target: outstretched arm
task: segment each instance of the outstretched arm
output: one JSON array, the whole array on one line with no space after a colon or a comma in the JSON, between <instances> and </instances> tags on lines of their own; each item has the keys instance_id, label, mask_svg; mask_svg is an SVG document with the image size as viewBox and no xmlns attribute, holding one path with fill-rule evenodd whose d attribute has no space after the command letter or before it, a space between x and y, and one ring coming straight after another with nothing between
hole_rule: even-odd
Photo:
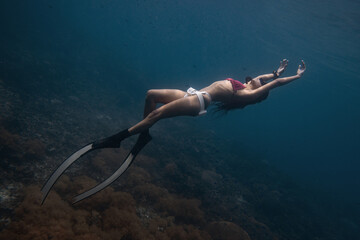
<instances>
[{"instance_id":1,"label":"outstretched arm","mask_svg":"<svg viewBox=\"0 0 360 240\"><path fill-rule=\"evenodd\" d=\"M254 90L253 90L251 94L255 97L259 97L260 96L265 92L267 92L274 88L287 84L295 80L300 78L303 74L305 72L306 68L305 62L302 59L302 64L298 66L297 74L293 76L283 78L279 78L273 81Z\"/></svg>"},{"instance_id":2,"label":"outstretched arm","mask_svg":"<svg viewBox=\"0 0 360 240\"><path fill-rule=\"evenodd\" d=\"M301 65L299 65L297 72L297 74L293 76L289 77L281 78L279 78L275 81L278 81L279 86L285 85L286 84L292 81L301 77L304 73L306 69L306 66L304 61L302 59L301 63L302 61Z\"/></svg>"},{"instance_id":3,"label":"outstretched arm","mask_svg":"<svg viewBox=\"0 0 360 240\"><path fill-rule=\"evenodd\" d=\"M269 80L278 78L285 70L288 64L288 60L286 59L282 59L284 60L280 61L280 65L278 69L272 73L270 74L265 74L258 76L255 78L253 79L262 79L263 81L267 81Z\"/></svg>"}]
</instances>

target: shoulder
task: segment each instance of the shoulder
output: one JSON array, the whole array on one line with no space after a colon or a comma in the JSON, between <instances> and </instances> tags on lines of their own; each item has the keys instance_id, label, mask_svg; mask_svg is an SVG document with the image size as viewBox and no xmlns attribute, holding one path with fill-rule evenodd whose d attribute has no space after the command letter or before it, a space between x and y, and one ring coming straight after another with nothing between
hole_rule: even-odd
<instances>
[{"instance_id":1,"label":"shoulder","mask_svg":"<svg viewBox=\"0 0 360 240\"><path fill-rule=\"evenodd\" d=\"M278 79L274 80L256 89L252 90L251 89L251 94L255 96L260 96L264 94L269 92L272 89L277 87L281 85L279 81L277 80Z\"/></svg>"},{"instance_id":2,"label":"shoulder","mask_svg":"<svg viewBox=\"0 0 360 240\"><path fill-rule=\"evenodd\" d=\"M238 100L246 102L251 102L256 101L269 93L271 87L267 86L268 84L265 85L255 89L244 89L236 92L236 95L235 93L237 100Z\"/></svg>"}]
</instances>

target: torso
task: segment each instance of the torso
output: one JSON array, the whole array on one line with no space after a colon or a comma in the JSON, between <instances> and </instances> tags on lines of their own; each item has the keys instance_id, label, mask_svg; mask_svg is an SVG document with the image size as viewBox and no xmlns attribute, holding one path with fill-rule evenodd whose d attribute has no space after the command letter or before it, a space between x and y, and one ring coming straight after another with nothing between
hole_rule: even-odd
<instances>
[{"instance_id":1,"label":"torso","mask_svg":"<svg viewBox=\"0 0 360 240\"><path fill-rule=\"evenodd\" d=\"M252 90L250 86L246 84L243 84L247 87L245 88L234 92L231 82L227 80L221 80L213 83L209 86L202 89L201 90L201 91L205 91L209 93L211 95L212 101L221 102L225 102L223 103L234 101L248 102L249 100L249 94L250 94Z\"/></svg>"}]
</instances>

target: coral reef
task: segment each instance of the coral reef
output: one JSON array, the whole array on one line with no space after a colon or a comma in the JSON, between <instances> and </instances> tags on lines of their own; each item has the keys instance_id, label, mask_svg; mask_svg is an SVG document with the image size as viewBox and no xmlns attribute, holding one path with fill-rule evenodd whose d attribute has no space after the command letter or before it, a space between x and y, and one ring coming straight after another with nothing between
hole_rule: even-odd
<instances>
[{"instance_id":1,"label":"coral reef","mask_svg":"<svg viewBox=\"0 0 360 240\"><path fill-rule=\"evenodd\" d=\"M211 239L210 235L206 232L193 225L187 224L178 224L174 217L164 214L164 212L156 212L148 207L139 207L130 193L115 191L111 188L109 188L91 198L84 201L74 206L65 201L54 191L50 194L45 204L40 207L40 189L36 186L30 186L25 188L25 197L21 204L16 208L14 221L4 230L0 234L0 239L101 239L161 239L165 240L176 239L192 239L196 240ZM86 177L82 177L73 182L74 189L79 189L92 185L94 181ZM69 185L69 178L65 177L56 185L56 190L60 192L64 191L64 186Z\"/></svg>"}]
</instances>

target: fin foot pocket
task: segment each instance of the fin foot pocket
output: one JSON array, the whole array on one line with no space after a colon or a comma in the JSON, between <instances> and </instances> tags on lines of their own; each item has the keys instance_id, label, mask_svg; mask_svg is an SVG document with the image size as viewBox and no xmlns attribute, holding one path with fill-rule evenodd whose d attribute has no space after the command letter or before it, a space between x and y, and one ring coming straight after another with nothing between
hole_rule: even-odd
<instances>
[{"instance_id":1,"label":"fin foot pocket","mask_svg":"<svg viewBox=\"0 0 360 240\"><path fill-rule=\"evenodd\" d=\"M152 140L152 138L148 131L145 131L141 133L135 145L131 151L134 155L137 155L140 151L146 144Z\"/></svg>"},{"instance_id":2,"label":"fin foot pocket","mask_svg":"<svg viewBox=\"0 0 360 240\"><path fill-rule=\"evenodd\" d=\"M121 143L121 141L130 136L128 129L126 129L116 134L106 138L98 140L93 143L93 149L106 148L119 148Z\"/></svg>"}]
</instances>

